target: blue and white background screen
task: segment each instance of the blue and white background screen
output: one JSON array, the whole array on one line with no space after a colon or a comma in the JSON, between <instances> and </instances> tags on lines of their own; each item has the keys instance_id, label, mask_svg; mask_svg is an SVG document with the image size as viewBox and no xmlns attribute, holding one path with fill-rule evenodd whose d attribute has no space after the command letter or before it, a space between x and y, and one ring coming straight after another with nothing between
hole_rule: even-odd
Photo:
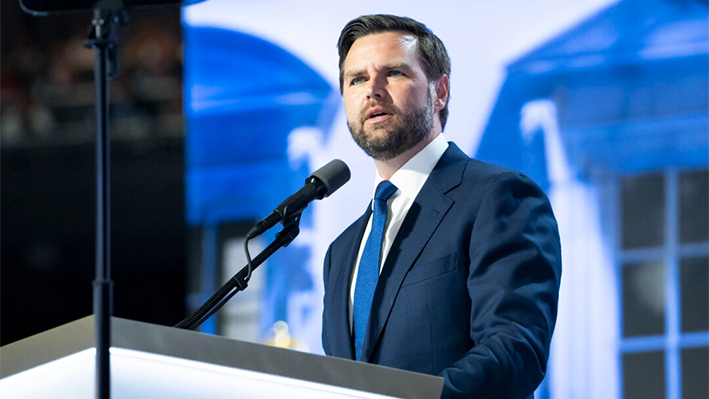
<instances>
[{"instance_id":1,"label":"blue and white background screen","mask_svg":"<svg viewBox=\"0 0 709 399\"><path fill-rule=\"evenodd\" d=\"M549 194L561 229L564 267L560 307L547 380L537 393L539 397L578 398L613 398L622 395L622 297L615 221L611 211L618 202L613 190L624 177L674 170L700 170L709 164L707 130L707 5L703 1L570 0L516 1L439 0L435 2L396 0L375 2L312 0L211 0L184 8L187 220L191 226L200 227L259 220L269 214L276 205L300 188L310 173L336 157L348 163L353 178L328 199L314 202L303 214L300 237L267 262L258 293L258 340L265 342L275 322L286 321L289 334L303 350L322 354L320 343L322 300L322 262L329 243L365 210L373 191L374 164L351 140L338 87L337 37L347 21L364 14L383 13L408 16L424 23L444 41L452 60L450 116L444 135L471 156L521 170L537 181ZM667 377L669 386L680 384L677 375Z\"/></svg>"}]
</instances>

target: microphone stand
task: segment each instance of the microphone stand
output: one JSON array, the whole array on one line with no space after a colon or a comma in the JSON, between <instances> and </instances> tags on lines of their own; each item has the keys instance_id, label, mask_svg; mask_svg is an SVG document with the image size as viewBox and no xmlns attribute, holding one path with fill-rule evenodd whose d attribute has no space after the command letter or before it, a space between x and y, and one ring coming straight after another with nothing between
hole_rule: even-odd
<instances>
[{"instance_id":1,"label":"microphone stand","mask_svg":"<svg viewBox=\"0 0 709 399\"><path fill-rule=\"evenodd\" d=\"M292 218L276 236L275 240L258 255L253 260L250 265L245 266L229 280L211 297L199 308L184 320L174 326L175 328L186 329L194 329L198 327L221 308L230 299L237 293L244 290L247 286L248 281L246 277L274 253L279 249L290 244L300 232L299 227L299 213L296 217Z\"/></svg>"},{"instance_id":2,"label":"microphone stand","mask_svg":"<svg viewBox=\"0 0 709 399\"><path fill-rule=\"evenodd\" d=\"M350 169L340 160L334 160L312 174L306 181L306 185L279 205L271 214L252 227L246 235L244 246L248 264L228 281L219 290L191 315L173 327L193 330L200 325L215 313L232 297L238 292L245 289L254 269L280 248L288 245L299 233L299 225L302 213L311 201L324 198L339 188L350 179ZM252 261L249 254L248 241L276 225L279 221L284 225L283 230L276 235L276 239Z\"/></svg>"},{"instance_id":3,"label":"microphone stand","mask_svg":"<svg viewBox=\"0 0 709 399\"><path fill-rule=\"evenodd\" d=\"M97 195L96 216L96 250L95 279L93 283L93 310L95 318L96 357L95 394L98 399L110 399L110 365L111 319L113 308L113 284L110 273L110 147L109 124L109 79L118 73L117 34L118 26L127 26L127 14L122 0L98 0L94 5L92 21L85 47L95 49L96 124L97 128L96 153L96 191Z\"/></svg>"}]
</instances>

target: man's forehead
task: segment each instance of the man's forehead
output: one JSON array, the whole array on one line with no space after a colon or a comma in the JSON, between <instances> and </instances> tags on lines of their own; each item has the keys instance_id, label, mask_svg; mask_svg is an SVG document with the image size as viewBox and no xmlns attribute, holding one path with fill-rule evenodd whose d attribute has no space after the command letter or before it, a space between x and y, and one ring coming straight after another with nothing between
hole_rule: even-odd
<instances>
[{"instance_id":1,"label":"man's forehead","mask_svg":"<svg viewBox=\"0 0 709 399\"><path fill-rule=\"evenodd\" d=\"M385 31L370 33L356 39L353 43L351 47L355 47L356 44L360 44L364 41L371 42L389 40L394 40L401 44L404 47L408 47L416 45L418 40L417 36L409 32L405 31L394 30L392 31Z\"/></svg>"},{"instance_id":2,"label":"man's forehead","mask_svg":"<svg viewBox=\"0 0 709 399\"><path fill-rule=\"evenodd\" d=\"M353 43L345 59L345 69L351 64L353 60L350 56L358 53L364 48L365 54L368 48L383 46L392 46L399 47L405 53L413 54L418 62L418 52L416 47L418 42L418 38L409 32L401 31L386 31L368 34L357 39ZM358 61L368 61L366 59Z\"/></svg>"}]
</instances>

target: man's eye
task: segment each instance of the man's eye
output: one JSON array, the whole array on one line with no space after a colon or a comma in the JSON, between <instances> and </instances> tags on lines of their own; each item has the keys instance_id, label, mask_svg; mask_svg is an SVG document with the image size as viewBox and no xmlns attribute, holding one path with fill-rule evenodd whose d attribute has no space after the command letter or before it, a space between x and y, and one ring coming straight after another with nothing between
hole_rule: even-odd
<instances>
[{"instance_id":1,"label":"man's eye","mask_svg":"<svg viewBox=\"0 0 709 399\"><path fill-rule=\"evenodd\" d=\"M390 77L391 76L404 76L404 74L402 71L394 70L393 70L389 72Z\"/></svg>"},{"instance_id":2,"label":"man's eye","mask_svg":"<svg viewBox=\"0 0 709 399\"><path fill-rule=\"evenodd\" d=\"M364 80L364 78L360 77L356 77L352 79L351 82L352 85L357 85L363 82Z\"/></svg>"}]
</instances>

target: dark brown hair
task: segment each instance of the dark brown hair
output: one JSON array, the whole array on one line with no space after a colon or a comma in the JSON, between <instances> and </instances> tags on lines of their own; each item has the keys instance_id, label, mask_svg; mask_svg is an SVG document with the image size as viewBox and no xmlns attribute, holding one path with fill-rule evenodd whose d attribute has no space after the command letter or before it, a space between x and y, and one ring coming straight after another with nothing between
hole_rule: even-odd
<instances>
[{"instance_id":1,"label":"dark brown hair","mask_svg":"<svg viewBox=\"0 0 709 399\"><path fill-rule=\"evenodd\" d=\"M450 58L442 41L423 24L410 18L383 14L362 16L352 20L343 28L338 41L339 64L340 74L339 82L341 94L343 89L343 68L346 57L352 45L357 39L370 34L394 31L401 31L409 33L417 38L418 54L422 62L428 81L432 82L444 75L450 76L451 70ZM439 114L441 126L445 127L449 111L448 112L448 101Z\"/></svg>"}]
</instances>

